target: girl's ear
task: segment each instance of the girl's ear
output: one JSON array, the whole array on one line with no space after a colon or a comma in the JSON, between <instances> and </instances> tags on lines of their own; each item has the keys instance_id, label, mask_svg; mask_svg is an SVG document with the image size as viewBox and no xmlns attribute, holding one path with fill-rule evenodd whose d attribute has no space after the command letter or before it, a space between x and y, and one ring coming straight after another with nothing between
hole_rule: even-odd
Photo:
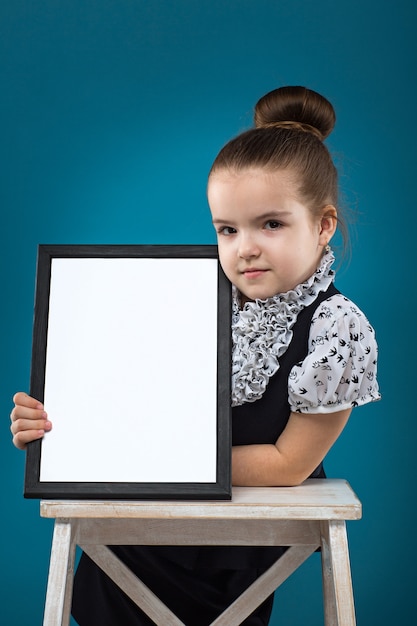
<instances>
[{"instance_id":1,"label":"girl's ear","mask_svg":"<svg viewBox=\"0 0 417 626\"><path fill-rule=\"evenodd\" d=\"M329 243L335 232L337 227L337 212L336 208L332 205L328 205L324 207L322 216L320 220L320 232L319 241L320 245L326 246Z\"/></svg>"}]
</instances>

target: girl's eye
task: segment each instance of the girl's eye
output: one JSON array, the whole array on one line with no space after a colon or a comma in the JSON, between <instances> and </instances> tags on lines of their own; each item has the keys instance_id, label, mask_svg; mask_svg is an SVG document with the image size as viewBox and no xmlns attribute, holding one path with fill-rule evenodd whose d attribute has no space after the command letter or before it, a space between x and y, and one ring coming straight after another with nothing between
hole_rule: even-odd
<instances>
[{"instance_id":1,"label":"girl's eye","mask_svg":"<svg viewBox=\"0 0 417 626\"><path fill-rule=\"evenodd\" d=\"M265 229L270 230L276 230L282 227L282 225L280 222L273 220L269 220L265 225Z\"/></svg>"},{"instance_id":2,"label":"girl's eye","mask_svg":"<svg viewBox=\"0 0 417 626\"><path fill-rule=\"evenodd\" d=\"M227 235L231 235L236 233L237 232L235 228L227 226L223 226L225 227L221 227L218 231L218 234Z\"/></svg>"}]
</instances>

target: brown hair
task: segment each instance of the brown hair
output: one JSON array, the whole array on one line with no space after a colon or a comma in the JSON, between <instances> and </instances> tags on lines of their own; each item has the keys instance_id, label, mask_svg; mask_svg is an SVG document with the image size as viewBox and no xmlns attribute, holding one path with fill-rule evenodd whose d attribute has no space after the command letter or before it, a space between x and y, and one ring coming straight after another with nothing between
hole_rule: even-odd
<instances>
[{"instance_id":1,"label":"brown hair","mask_svg":"<svg viewBox=\"0 0 417 626\"><path fill-rule=\"evenodd\" d=\"M254 118L255 128L242 133L225 145L214 160L209 177L221 170L241 171L248 168L261 168L271 171L288 169L293 171L298 182L298 194L314 214L320 215L326 205L332 205L338 208L338 179L337 172L329 152L323 141L332 132L335 122L335 112L330 102L318 93L304 87L296 86L279 88L268 93L259 100L255 107ZM339 215L338 221L346 244L347 238L347 230Z\"/></svg>"}]
</instances>

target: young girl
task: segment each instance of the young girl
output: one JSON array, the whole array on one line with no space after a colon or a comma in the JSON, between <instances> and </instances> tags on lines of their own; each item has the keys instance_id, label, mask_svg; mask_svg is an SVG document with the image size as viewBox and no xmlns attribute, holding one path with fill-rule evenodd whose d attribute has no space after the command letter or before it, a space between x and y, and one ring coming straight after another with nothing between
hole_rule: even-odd
<instances>
[{"instance_id":1,"label":"young girl","mask_svg":"<svg viewBox=\"0 0 417 626\"><path fill-rule=\"evenodd\" d=\"M255 127L229 142L216 158L208 178L208 198L218 239L220 262L233 287L232 335L233 339L232 372L233 436L232 468L234 485L259 486L293 486L311 477L325 477L322 460L344 428L353 407L379 399L376 377L377 350L373 329L361 311L334 287L333 255L329 243L341 221L338 211L336 170L323 141L334 127L335 117L331 104L317 93L302 87L286 87L270 92L255 105ZM203 626L210 623L252 582L282 554L283 548L255 547L120 547L112 549L188 626ZM83 554L74 585L73 615L81 626L147 625L153 623ZM52 428L41 403L19 392L11 415L14 444L20 449ZM251 626L268 624L272 608L272 596L243 623Z\"/></svg>"}]
</instances>

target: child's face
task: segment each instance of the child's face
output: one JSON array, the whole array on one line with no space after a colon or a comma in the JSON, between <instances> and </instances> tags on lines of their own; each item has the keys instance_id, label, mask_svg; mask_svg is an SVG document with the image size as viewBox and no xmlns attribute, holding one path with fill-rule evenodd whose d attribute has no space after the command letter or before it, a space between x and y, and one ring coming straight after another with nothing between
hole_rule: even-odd
<instances>
[{"instance_id":1,"label":"child's face","mask_svg":"<svg viewBox=\"0 0 417 626\"><path fill-rule=\"evenodd\" d=\"M322 255L324 246L328 243L335 230L335 220L327 218L314 218L311 212L297 197L295 184L289 172L281 171L270 173L257 169L250 169L239 173L222 171L212 174L208 187L208 199L215 228L217 232L220 262L227 277L239 290L246 300L263 299L289 291L310 277L315 271Z\"/></svg>"}]
</instances>

